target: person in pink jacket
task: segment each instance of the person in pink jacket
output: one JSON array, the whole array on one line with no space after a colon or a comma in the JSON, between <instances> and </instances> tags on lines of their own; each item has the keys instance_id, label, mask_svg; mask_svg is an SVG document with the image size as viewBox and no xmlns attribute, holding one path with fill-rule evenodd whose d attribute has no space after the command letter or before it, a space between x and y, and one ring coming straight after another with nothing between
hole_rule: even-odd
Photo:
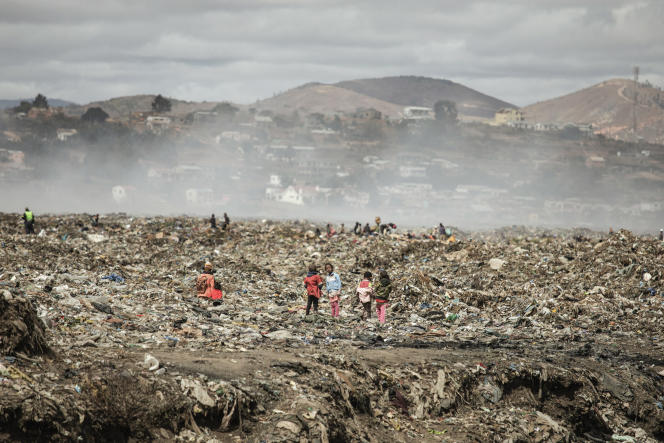
<instances>
[{"instance_id":1,"label":"person in pink jacket","mask_svg":"<svg viewBox=\"0 0 664 443\"><path fill-rule=\"evenodd\" d=\"M359 284L356 292L361 303L363 307L362 320L368 320L371 316L371 302L373 295L373 289L371 281L372 277L372 273L368 271L364 273L364 278Z\"/></svg>"}]
</instances>

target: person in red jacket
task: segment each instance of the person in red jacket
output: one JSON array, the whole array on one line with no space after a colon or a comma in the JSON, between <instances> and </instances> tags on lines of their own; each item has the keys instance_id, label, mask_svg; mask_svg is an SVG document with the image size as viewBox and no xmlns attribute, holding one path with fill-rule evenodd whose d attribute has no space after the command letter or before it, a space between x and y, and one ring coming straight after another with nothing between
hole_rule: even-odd
<instances>
[{"instance_id":1,"label":"person in red jacket","mask_svg":"<svg viewBox=\"0 0 664 443\"><path fill-rule=\"evenodd\" d=\"M219 300L224 296L218 283L216 285L214 277L211 263L207 262L204 266L204 271L197 279L196 283L197 295L202 298L209 298L213 300Z\"/></svg>"},{"instance_id":2,"label":"person in red jacket","mask_svg":"<svg viewBox=\"0 0 664 443\"><path fill-rule=\"evenodd\" d=\"M308 274L304 281L304 285L307 292L307 298L306 315L309 315L312 304L314 313L318 313L318 302L321 295L321 290L323 285L323 281L319 274L315 265L310 265Z\"/></svg>"}]
</instances>

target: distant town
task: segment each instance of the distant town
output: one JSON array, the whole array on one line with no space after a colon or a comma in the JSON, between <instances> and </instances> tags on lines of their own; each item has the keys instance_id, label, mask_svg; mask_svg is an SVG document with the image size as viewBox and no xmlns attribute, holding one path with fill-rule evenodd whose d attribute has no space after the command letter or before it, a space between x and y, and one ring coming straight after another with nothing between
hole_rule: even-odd
<instances>
[{"instance_id":1,"label":"distant town","mask_svg":"<svg viewBox=\"0 0 664 443\"><path fill-rule=\"evenodd\" d=\"M361 215L383 213L397 219L430 222L440 219L483 225L500 224L553 224L570 221L583 226L600 226L613 223L648 228L664 216L664 198L660 192L664 177L664 146L640 139L616 140L591 123L533 121L522 108L500 107L484 118L460 113L464 106L441 97L430 106L402 106L397 113L362 107L344 111L309 112L302 107L289 110L225 103L190 104L159 96L126 97L129 112L111 116L103 104L77 108L48 106L48 98L42 95L5 110L0 119L0 179L5 189L28 190L35 197L50 195L49 183L80 191L70 210L101 209L118 212L187 212L204 214L227 209L243 214L290 216L317 216L342 221Z\"/></svg>"}]
</instances>

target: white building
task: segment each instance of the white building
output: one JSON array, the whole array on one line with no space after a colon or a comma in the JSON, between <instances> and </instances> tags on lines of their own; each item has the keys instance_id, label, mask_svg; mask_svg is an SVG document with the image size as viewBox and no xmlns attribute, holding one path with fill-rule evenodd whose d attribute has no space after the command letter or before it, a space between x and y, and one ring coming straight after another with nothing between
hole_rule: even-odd
<instances>
[{"instance_id":1,"label":"white building","mask_svg":"<svg viewBox=\"0 0 664 443\"><path fill-rule=\"evenodd\" d=\"M146 122L146 127L154 132L160 132L164 129L170 128L171 122L171 118L163 116L148 116Z\"/></svg>"},{"instance_id":2,"label":"white building","mask_svg":"<svg viewBox=\"0 0 664 443\"><path fill-rule=\"evenodd\" d=\"M428 107L409 106L404 108L403 113L403 118L406 120L411 120L415 121L420 120L435 120L435 114L433 109Z\"/></svg>"},{"instance_id":3,"label":"white building","mask_svg":"<svg viewBox=\"0 0 664 443\"><path fill-rule=\"evenodd\" d=\"M77 134L78 133L76 129L68 129L60 128L56 130L57 139L60 141L66 141L71 137Z\"/></svg>"},{"instance_id":4,"label":"white building","mask_svg":"<svg viewBox=\"0 0 664 443\"><path fill-rule=\"evenodd\" d=\"M296 190L293 186L289 186L285 189L278 187L271 186L266 188L265 193L265 198L269 200L296 205L302 206L304 203L303 190L300 188Z\"/></svg>"}]
</instances>

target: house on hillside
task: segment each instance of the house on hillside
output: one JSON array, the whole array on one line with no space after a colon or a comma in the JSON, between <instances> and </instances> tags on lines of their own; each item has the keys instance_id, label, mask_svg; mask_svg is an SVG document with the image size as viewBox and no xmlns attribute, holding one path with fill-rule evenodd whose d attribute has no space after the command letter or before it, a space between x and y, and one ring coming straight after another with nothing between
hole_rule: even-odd
<instances>
[{"instance_id":1,"label":"house on hillside","mask_svg":"<svg viewBox=\"0 0 664 443\"><path fill-rule=\"evenodd\" d=\"M521 110L513 108L501 108L495 113L494 120L494 125L499 126L514 126L514 123L518 125L525 121L525 117L523 112Z\"/></svg>"},{"instance_id":2,"label":"house on hillside","mask_svg":"<svg viewBox=\"0 0 664 443\"><path fill-rule=\"evenodd\" d=\"M196 123L214 123L217 119L218 113L214 111L195 111L193 114L193 121Z\"/></svg>"},{"instance_id":3,"label":"house on hillside","mask_svg":"<svg viewBox=\"0 0 664 443\"><path fill-rule=\"evenodd\" d=\"M537 122L533 127L535 131L546 132L551 131L555 131L560 129L558 125L554 123L547 123Z\"/></svg>"},{"instance_id":4,"label":"house on hillside","mask_svg":"<svg viewBox=\"0 0 664 443\"><path fill-rule=\"evenodd\" d=\"M267 115L263 115L258 114L254 115L254 126L258 128L271 128L275 126L275 124L271 116Z\"/></svg>"},{"instance_id":5,"label":"house on hillside","mask_svg":"<svg viewBox=\"0 0 664 443\"><path fill-rule=\"evenodd\" d=\"M301 187L297 189L291 185L284 189L280 187L268 186L265 190L265 199L278 202L291 204L300 206L304 205L303 189Z\"/></svg>"},{"instance_id":6,"label":"house on hillside","mask_svg":"<svg viewBox=\"0 0 664 443\"><path fill-rule=\"evenodd\" d=\"M380 120L382 117L382 113L374 108L359 108L351 114L351 117L355 119L366 120Z\"/></svg>"},{"instance_id":7,"label":"house on hillside","mask_svg":"<svg viewBox=\"0 0 664 443\"><path fill-rule=\"evenodd\" d=\"M428 107L409 106L404 108L402 115L404 120L408 122L413 122L431 120L435 120L435 113L433 109Z\"/></svg>"},{"instance_id":8,"label":"house on hillside","mask_svg":"<svg viewBox=\"0 0 664 443\"><path fill-rule=\"evenodd\" d=\"M146 120L146 127L150 130L155 133L160 133L164 130L169 128L171 124L171 118L164 116L148 116Z\"/></svg>"}]
</instances>

